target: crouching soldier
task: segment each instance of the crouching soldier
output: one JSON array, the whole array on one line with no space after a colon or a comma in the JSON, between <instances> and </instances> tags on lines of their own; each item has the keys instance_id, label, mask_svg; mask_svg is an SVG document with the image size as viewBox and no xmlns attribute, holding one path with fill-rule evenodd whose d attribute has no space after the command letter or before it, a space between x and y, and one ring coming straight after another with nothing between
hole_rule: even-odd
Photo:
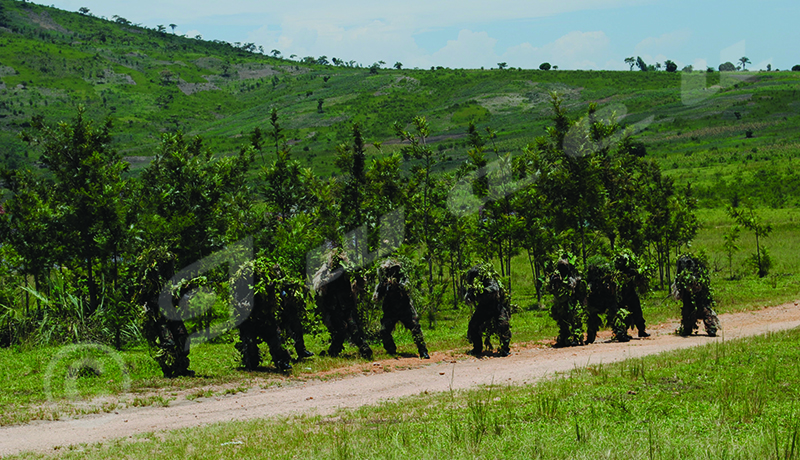
<instances>
[{"instance_id":1,"label":"crouching soldier","mask_svg":"<svg viewBox=\"0 0 800 460\"><path fill-rule=\"evenodd\" d=\"M243 367L248 370L256 369L261 363L262 358L259 348L259 343L266 342L275 365L281 371L289 371L293 368L290 363L291 357L283 346L277 317L280 301L280 297L275 280L276 274L266 263L262 258L243 264L235 275L231 283L233 291L240 340L235 346L242 356L241 362Z\"/></svg>"},{"instance_id":2,"label":"crouching soldier","mask_svg":"<svg viewBox=\"0 0 800 460\"><path fill-rule=\"evenodd\" d=\"M365 359L371 359L373 354L371 349L365 340L362 328L358 317L355 297L351 287L350 276L345 268L349 261L345 253L340 250L334 249L327 253L326 260L315 274L312 281L318 307L322 313L323 321L330 333L331 343L327 353L331 356L336 357L342 352L345 340L349 338L352 343L357 346L361 357Z\"/></svg>"},{"instance_id":3,"label":"crouching soldier","mask_svg":"<svg viewBox=\"0 0 800 460\"><path fill-rule=\"evenodd\" d=\"M597 258L589 261L589 266L587 272L588 291L587 300L587 330L586 343L590 344L595 341L597 332L602 324L600 314L605 314L607 326L611 327L613 334L613 340L621 342L627 342L631 339L627 332L627 327L625 320L628 312L621 308L617 300L618 288L616 278L617 273L608 261L602 258Z\"/></svg>"},{"instance_id":4,"label":"crouching soldier","mask_svg":"<svg viewBox=\"0 0 800 460\"><path fill-rule=\"evenodd\" d=\"M195 375L194 371L189 370L190 361L189 356L190 344L189 335L178 309L181 297L191 290L192 286L188 284L179 288L174 296L166 287L174 273L174 255L166 251L155 251L147 252L142 258L148 259L142 282L142 289L138 295L138 302L143 304L145 312L143 331L145 337L152 350L151 354L162 370L164 377L169 378ZM163 309L159 302L162 298L167 302Z\"/></svg>"},{"instance_id":5,"label":"crouching soldier","mask_svg":"<svg viewBox=\"0 0 800 460\"><path fill-rule=\"evenodd\" d=\"M555 297L550 313L552 318L557 322L559 333L554 346L559 347L583 345L583 328L584 304L586 300L586 284L569 258L569 254L564 254L556 263L556 267L549 277L548 291Z\"/></svg>"},{"instance_id":6,"label":"crouching soldier","mask_svg":"<svg viewBox=\"0 0 800 460\"><path fill-rule=\"evenodd\" d=\"M397 353L396 346L392 334L397 322L401 322L411 333L418 350L421 359L430 359L421 329L418 316L410 296L410 283L400 262L393 259L388 259L378 267L377 273L378 281L373 296L373 303L382 300L382 315L380 334L384 347L389 354L393 355Z\"/></svg>"},{"instance_id":7,"label":"crouching soldier","mask_svg":"<svg viewBox=\"0 0 800 460\"><path fill-rule=\"evenodd\" d=\"M687 336L699 330L698 321L702 319L707 334L712 337L716 336L717 332L721 327L719 319L713 309L715 302L712 296L708 271L703 261L686 253L678 258L675 282L672 287L672 292L676 300L681 300L683 305L681 311L682 321L677 333L682 336Z\"/></svg>"},{"instance_id":8,"label":"crouching soldier","mask_svg":"<svg viewBox=\"0 0 800 460\"><path fill-rule=\"evenodd\" d=\"M483 351L483 334L488 326L492 326L490 330L497 333L501 341L500 356L509 356L511 335L509 319L508 301L498 276L491 264L485 263L472 267L466 274L467 291L465 297L467 303L475 306L475 310L468 326L467 335L473 346L470 354L477 356L481 355Z\"/></svg>"}]
</instances>

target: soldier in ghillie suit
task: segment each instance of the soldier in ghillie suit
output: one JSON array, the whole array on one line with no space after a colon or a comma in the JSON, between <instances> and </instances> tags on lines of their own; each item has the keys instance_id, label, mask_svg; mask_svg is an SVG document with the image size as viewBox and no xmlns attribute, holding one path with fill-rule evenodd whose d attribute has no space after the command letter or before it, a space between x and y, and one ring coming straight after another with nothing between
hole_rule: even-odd
<instances>
[{"instance_id":1,"label":"soldier in ghillie suit","mask_svg":"<svg viewBox=\"0 0 800 460\"><path fill-rule=\"evenodd\" d=\"M378 281L373 294L373 303L382 300L382 315L380 334L384 347L389 354L393 355L397 353L396 346L392 334L397 322L401 322L411 333L418 350L421 359L430 359L421 329L418 316L410 296L410 282L404 271L401 263L393 259L388 259L378 267L377 274Z\"/></svg>"},{"instance_id":2,"label":"soldier in ghillie suit","mask_svg":"<svg viewBox=\"0 0 800 460\"><path fill-rule=\"evenodd\" d=\"M571 256L565 253L556 263L555 269L549 276L548 290L555 297L550 313L552 318L556 321L559 328L559 333L554 346L559 347L583 345L583 328L584 304L586 300L586 283L581 278L576 268L570 260Z\"/></svg>"},{"instance_id":3,"label":"soldier in ghillie suit","mask_svg":"<svg viewBox=\"0 0 800 460\"><path fill-rule=\"evenodd\" d=\"M636 327L638 331L638 337L644 338L651 336L646 331L646 324L643 314L639 293L643 293L647 291L648 285L648 280L646 275L642 271L636 256L629 252L625 251L619 253L615 258L614 262L616 270L619 272L619 307L630 312L625 321L628 329Z\"/></svg>"},{"instance_id":4,"label":"soldier in ghillie suit","mask_svg":"<svg viewBox=\"0 0 800 460\"><path fill-rule=\"evenodd\" d=\"M313 277L312 283L316 296L317 304L322 314L323 321L329 331L331 338L331 342L328 352L330 356L336 357L342 352L345 340L349 338L352 343L358 347L361 357L365 359L371 359L373 354L371 349L365 340L358 314L355 297L352 288L349 275L346 269L349 261L345 253L337 249L332 249L326 255L326 260Z\"/></svg>"},{"instance_id":5,"label":"soldier in ghillie suit","mask_svg":"<svg viewBox=\"0 0 800 460\"><path fill-rule=\"evenodd\" d=\"M278 266L270 267L264 259L246 262L238 271L231 282L233 289L240 341L235 346L242 356L242 366L249 370L256 369L261 363L261 355L258 345L262 342L266 342L275 365L280 371L288 371L292 369L290 355L283 346L278 317L282 302L282 289L281 281L283 274ZM302 326L299 331L302 337ZM306 350L303 344L301 351Z\"/></svg>"},{"instance_id":6,"label":"soldier in ghillie suit","mask_svg":"<svg viewBox=\"0 0 800 460\"><path fill-rule=\"evenodd\" d=\"M466 291L465 300L468 304L475 305L475 310L468 325L467 335L473 346L470 354L477 356L483 354L483 334L489 325L491 331L497 333L500 339L501 345L499 354L504 357L509 355L511 334L509 320L508 300L498 275L490 263L473 266L466 274Z\"/></svg>"},{"instance_id":7,"label":"soldier in ghillie suit","mask_svg":"<svg viewBox=\"0 0 800 460\"><path fill-rule=\"evenodd\" d=\"M283 336L288 339L293 340L298 359L308 358L314 356L314 353L308 350L305 345L302 318L305 314L305 301L306 287L299 279L292 279L284 274L279 266L275 264L274 268L278 277L278 288L280 292L279 326Z\"/></svg>"},{"instance_id":8,"label":"soldier in ghillie suit","mask_svg":"<svg viewBox=\"0 0 800 460\"><path fill-rule=\"evenodd\" d=\"M137 297L138 302L142 304L145 311L143 329L143 333L152 350L152 356L162 369L164 377L169 378L195 375L194 371L189 370L190 361L189 356L190 346L189 335L178 309L182 297L197 285L183 283L177 290L165 289L174 273L175 255L165 250L153 250L146 253L141 257L147 261L141 284L142 288ZM170 300L163 310L159 302L162 297Z\"/></svg>"},{"instance_id":9,"label":"soldier in ghillie suit","mask_svg":"<svg viewBox=\"0 0 800 460\"><path fill-rule=\"evenodd\" d=\"M702 319L707 334L712 337L716 336L717 332L721 327L719 320L713 309L715 302L712 295L708 271L704 262L701 259L685 254L678 257L675 282L672 287L673 296L683 304L681 311L682 319L677 333L682 336L687 336L698 331L698 321Z\"/></svg>"},{"instance_id":10,"label":"soldier in ghillie suit","mask_svg":"<svg viewBox=\"0 0 800 460\"><path fill-rule=\"evenodd\" d=\"M586 343L590 344L595 341L597 332L602 324L601 314L606 315L606 325L612 328L613 340L621 342L628 342L631 338L627 333L627 328L625 320L628 313L625 309L621 309L617 300L618 290L617 281L618 273L607 259L599 257L590 260L587 272L588 293L587 298L587 330Z\"/></svg>"}]
</instances>

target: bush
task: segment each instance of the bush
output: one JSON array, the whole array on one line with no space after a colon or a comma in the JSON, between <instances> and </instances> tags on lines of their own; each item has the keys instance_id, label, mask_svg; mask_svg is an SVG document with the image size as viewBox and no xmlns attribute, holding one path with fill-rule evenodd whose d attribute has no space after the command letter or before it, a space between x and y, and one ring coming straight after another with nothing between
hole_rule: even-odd
<instances>
[{"instance_id":1,"label":"bush","mask_svg":"<svg viewBox=\"0 0 800 460\"><path fill-rule=\"evenodd\" d=\"M720 64L719 69L720 72L725 71L737 71L736 67L733 63L729 62L724 62L726 63Z\"/></svg>"},{"instance_id":2,"label":"bush","mask_svg":"<svg viewBox=\"0 0 800 460\"><path fill-rule=\"evenodd\" d=\"M791 70L794 71L800 71L800 64L796 65L794 65Z\"/></svg>"},{"instance_id":3,"label":"bush","mask_svg":"<svg viewBox=\"0 0 800 460\"><path fill-rule=\"evenodd\" d=\"M551 69L551 64L547 62L543 62L545 63L540 64L539 69L542 70L546 71Z\"/></svg>"},{"instance_id":4,"label":"bush","mask_svg":"<svg viewBox=\"0 0 800 460\"><path fill-rule=\"evenodd\" d=\"M759 258L757 253L752 253L745 261L745 266L757 274L761 277L767 276L772 266L773 261L767 248L762 246L760 258L761 266L759 268Z\"/></svg>"}]
</instances>

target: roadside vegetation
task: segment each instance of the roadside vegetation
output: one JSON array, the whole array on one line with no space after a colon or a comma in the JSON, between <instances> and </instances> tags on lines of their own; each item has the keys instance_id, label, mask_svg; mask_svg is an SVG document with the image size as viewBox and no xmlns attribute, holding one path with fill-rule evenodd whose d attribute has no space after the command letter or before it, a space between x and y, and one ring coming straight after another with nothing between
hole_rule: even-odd
<instances>
[{"instance_id":1,"label":"roadside vegetation","mask_svg":"<svg viewBox=\"0 0 800 460\"><path fill-rule=\"evenodd\" d=\"M200 458L243 457L349 459L374 458L620 458L664 459L706 458L713 459L794 459L800 456L800 414L796 405L800 380L794 364L800 357L800 331L794 330L734 341L722 342L610 364L594 364L533 385L517 386L492 385L474 390L412 397L354 410L343 410L331 416L307 416L226 423L156 434L149 434L88 446L74 446L50 455L28 454L13 458L195 457Z\"/></svg>"}]
</instances>

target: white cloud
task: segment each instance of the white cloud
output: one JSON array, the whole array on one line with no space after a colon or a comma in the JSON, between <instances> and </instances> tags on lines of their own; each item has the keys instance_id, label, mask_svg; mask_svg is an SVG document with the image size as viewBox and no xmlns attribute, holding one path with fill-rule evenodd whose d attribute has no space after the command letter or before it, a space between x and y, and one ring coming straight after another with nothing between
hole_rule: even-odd
<instances>
[{"instance_id":1,"label":"white cloud","mask_svg":"<svg viewBox=\"0 0 800 460\"><path fill-rule=\"evenodd\" d=\"M643 59L645 54L651 56L656 55L656 59L660 54L662 57L664 53L674 54L684 45L688 42L691 37L691 31L685 29L667 33L657 37L648 37L637 44L633 51L638 55L642 55Z\"/></svg>"},{"instance_id":2,"label":"white cloud","mask_svg":"<svg viewBox=\"0 0 800 460\"><path fill-rule=\"evenodd\" d=\"M501 57L507 60L510 66L529 68L537 68L540 62L548 62L552 65L556 65L563 69L598 69L597 61L607 59L610 45L610 40L603 31L596 31L588 32L574 31L538 48L526 42L510 48Z\"/></svg>"},{"instance_id":3,"label":"white cloud","mask_svg":"<svg viewBox=\"0 0 800 460\"><path fill-rule=\"evenodd\" d=\"M491 37L485 32L474 32L465 29L460 31L456 40L448 40L444 47L432 54L430 60L437 65L448 67L475 68L496 66L500 59L495 52L495 48L497 40Z\"/></svg>"}]
</instances>

